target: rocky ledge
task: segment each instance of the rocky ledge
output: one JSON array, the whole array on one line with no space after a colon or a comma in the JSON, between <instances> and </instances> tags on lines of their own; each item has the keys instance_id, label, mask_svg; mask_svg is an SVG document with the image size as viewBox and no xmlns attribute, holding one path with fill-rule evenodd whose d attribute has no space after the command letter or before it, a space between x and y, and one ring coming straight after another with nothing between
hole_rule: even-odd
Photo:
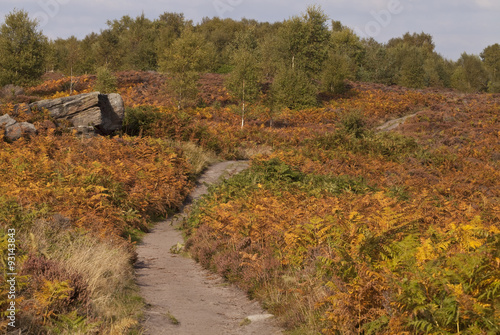
<instances>
[{"instance_id":1,"label":"rocky ledge","mask_svg":"<svg viewBox=\"0 0 500 335\"><path fill-rule=\"evenodd\" d=\"M28 105L20 106L16 106L14 110L21 110L27 113L32 113L32 111L46 109L54 120L68 120L79 133L107 135L121 129L125 111L122 97L118 94L102 94L98 92L93 92L84 94L49 100L38 101ZM0 127L4 128L5 132L5 137L7 141L14 141L23 136L29 136L38 133L34 125L26 122L18 122L11 116L6 114L0 117Z\"/></svg>"}]
</instances>

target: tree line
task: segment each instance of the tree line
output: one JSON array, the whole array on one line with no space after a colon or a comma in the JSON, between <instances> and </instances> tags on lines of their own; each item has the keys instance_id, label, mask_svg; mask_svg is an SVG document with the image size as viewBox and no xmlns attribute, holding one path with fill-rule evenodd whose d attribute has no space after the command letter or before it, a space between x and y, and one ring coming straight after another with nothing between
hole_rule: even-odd
<instances>
[{"instance_id":1,"label":"tree line","mask_svg":"<svg viewBox=\"0 0 500 335\"><path fill-rule=\"evenodd\" d=\"M447 87L467 92L500 92L500 44L487 46L480 55L463 53L457 61L448 60L436 52L432 36L425 33L408 33L384 43L361 38L339 21L331 21L319 6L309 6L304 13L281 22L269 23L246 19L238 21L232 19L206 18L196 25L182 14L166 12L153 21L142 15L135 18L128 16L107 22L107 28L80 39L73 36L65 39L50 40L39 31L37 22L30 19L28 13L18 9L6 15L5 22L0 28L0 84L30 85L36 82L45 71L53 71L76 75L96 72L98 68L105 68L111 71L132 70L165 72L172 77L172 86L180 108L192 98L196 91L196 81L199 74L205 72L228 74L227 86L243 103L260 98L272 109L281 107L298 108L316 104L318 93L342 93L346 88L346 80L353 80L405 86L410 88Z\"/></svg>"}]
</instances>

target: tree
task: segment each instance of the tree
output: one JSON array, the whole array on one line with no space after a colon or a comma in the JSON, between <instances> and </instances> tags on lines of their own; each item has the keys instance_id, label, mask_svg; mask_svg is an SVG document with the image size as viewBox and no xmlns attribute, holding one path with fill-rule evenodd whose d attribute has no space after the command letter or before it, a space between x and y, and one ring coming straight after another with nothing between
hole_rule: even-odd
<instances>
[{"instance_id":1,"label":"tree","mask_svg":"<svg viewBox=\"0 0 500 335\"><path fill-rule=\"evenodd\" d=\"M120 37L121 31L115 28L115 29L110 28L108 29L102 30L100 35L98 35L96 41L93 43L90 51L93 55L95 61L94 70L102 66L108 68L112 71L117 71L121 69L125 55L125 51L120 46Z\"/></svg>"},{"instance_id":2,"label":"tree","mask_svg":"<svg viewBox=\"0 0 500 335\"><path fill-rule=\"evenodd\" d=\"M81 61L77 65L79 72L84 73L93 73L99 65L97 65L101 62L97 60L100 58L97 52L97 46L99 42L99 36L96 32L92 32L85 37L80 43L80 47L82 51L81 57L82 57Z\"/></svg>"},{"instance_id":3,"label":"tree","mask_svg":"<svg viewBox=\"0 0 500 335\"><path fill-rule=\"evenodd\" d=\"M316 88L303 70L286 66L282 66L278 71L271 86L271 93L274 105L278 108L283 108L298 109L317 105L317 90Z\"/></svg>"},{"instance_id":4,"label":"tree","mask_svg":"<svg viewBox=\"0 0 500 335\"><path fill-rule=\"evenodd\" d=\"M244 24L229 18L223 19L216 17L210 19L205 17L200 24L195 27L196 31L202 34L205 40L211 43L215 48L216 54L216 58L212 65L212 70L221 73L226 73L230 71L227 65L230 61L231 53L230 49L238 33L239 33L245 30Z\"/></svg>"},{"instance_id":5,"label":"tree","mask_svg":"<svg viewBox=\"0 0 500 335\"><path fill-rule=\"evenodd\" d=\"M275 77L272 84L271 93L275 106L279 108L284 107L294 109L317 105L317 80L321 74L325 60L327 59L330 34L327 24L327 17L318 6L310 6L302 16L297 16L285 21L278 30L277 53L279 54Z\"/></svg>"},{"instance_id":6,"label":"tree","mask_svg":"<svg viewBox=\"0 0 500 335\"><path fill-rule=\"evenodd\" d=\"M453 62L445 59L441 56L435 53L434 53L425 60L424 67L425 74L427 82L427 86L432 87L451 87L451 78L454 68Z\"/></svg>"},{"instance_id":7,"label":"tree","mask_svg":"<svg viewBox=\"0 0 500 335\"><path fill-rule=\"evenodd\" d=\"M124 56L122 68L127 69L132 69L144 71L149 70L156 70L158 65L156 46L156 38L157 36L153 22L146 18L144 14L143 14L134 20L130 20L125 27L124 31L120 34L120 47L122 48Z\"/></svg>"},{"instance_id":8,"label":"tree","mask_svg":"<svg viewBox=\"0 0 500 335\"><path fill-rule=\"evenodd\" d=\"M269 79L273 78L282 62L278 46L280 41L278 36L276 33L272 34L272 33L263 38L263 39L259 44L259 54L260 66L262 70L263 77Z\"/></svg>"},{"instance_id":9,"label":"tree","mask_svg":"<svg viewBox=\"0 0 500 335\"><path fill-rule=\"evenodd\" d=\"M328 56L328 46L330 35L327 24L327 17L317 6L310 6L307 10L301 17L294 17L284 22L279 31L280 45L281 52L284 65L300 69L310 78L321 73L322 67L324 62Z\"/></svg>"},{"instance_id":10,"label":"tree","mask_svg":"<svg viewBox=\"0 0 500 335\"><path fill-rule=\"evenodd\" d=\"M160 62L160 70L170 75L172 79L169 83L169 87L176 96L177 104L179 110L183 108L187 102L191 102L195 99L198 92L197 88L197 84L199 77L199 73L209 68L214 58L214 49L212 45L206 42L200 34L196 33L189 27L182 32L181 37L174 41L171 48L167 49Z\"/></svg>"},{"instance_id":11,"label":"tree","mask_svg":"<svg viewBox=\"0 0 500 335\"><path fill-rule=\"evenodd\" d=\"M435 46L431 35L422 32L421 34L413 33L414 34L407 33L400 37L389 40L387 44L388 57L391 61L391 66L394 70L393 82L403 86L415 88L422 88L431 85L435 85L442 86L442 82L446 80L442 66L435 63L441 61L443 58L434 51Z\"/></svg>"},{"instance_id":12,"label":"tree","mask_svg":"<svg viewBox=\"0 0 500 335\"><path fill-rule=\"evenodd\" d=\"M330 48L328 58L324 64L321 79L323 91L330 93L342 93L346 90L345 79L355 79L365 55L365 48L358 36L350 29L344 26L338 21L332 21L332 30L330 38Z\"/></svg>"},{"instance_id":13,"label":"tree","mask_svg":"<svg viewBox=\"0 0 500 335\"><path fill-rule=\"evenodd\" d=\"M15 10L5 17L5 22L0 28L0 85L12 84L25 86L33 84L40 79L44 72L45 68L45 52L47 48L47 38L38 29L38 24L36 20L29 19L28 12Z\"/></svg>"},{"instance_id":14,"label":"tree","mask_svg":"<svg viewBox=\"0 0 500 335\"><path fill-rule=\"evenodd\" d=\"M257 45L252 28L246 32L238 35L233 47L234 49L231 59L231 63L233 69L226 83L226 85L230 92L240 100L242 105L241 122L241 126L243 129L244 123L246 102L254 101L258 96L259 92L259 84L260 80L258 62L256 52Z\"/></svg>"},{"instance_id":15,"label":"tree","mask_svg":"<svg viewBox=\"0 0 500 335\"><path fill-rule=\"evenodd\" d=\"M360 39L351 29L344 26L338 21L332 21L332 30L330 38L330 50L335 52L335 53L349 57L355 64L360 65L364 58L366 52L365 47Z\"/></svg>"},{"instance_id":16,"label":"tree","mask_svg":"<svg viewBox=\"0 0 500 335\"><path fill-rule=\"evenodd\" d=\"M346 55L338 53L332 51L327 61L326 61L322 75L322 90L325 92L338 94L346 91L346 85L345 81L348 79L354 79L354 75L356 66L350 58Z\"/></svg>"},{"instance_id":17,"label":"tree","mask_svg":"<svg viewBox=\"0 0 500 335\"><path fill-rule=\"evenodd\" d=\"M118 20L107 21L108 29L102 31L97 42L93 45L93 49L96 54L99 61L97 65L104 66L116 71L121 69L126 70L131 70L131 69L144 71L149 70L156 70L158 65L157 52L157 40L159 35L157 29L157 25L147 18L142 14L134 19L127 15Z\"/></svg>"},{"instance_id":18,"label":"tree","mask_svg":"<svg viewBox=\"0 0 500 335\"><path fill-rule=\"evenodd\" d=\"M489 74L489 79L488 90L493 93L497 93L500 92L500 45L499 43L486 47L480 55L481 58Z\"/></svg>"},{"instance_id":19,"label":"tree","mask_svg":"<svg viewBox=\"0 0 500 335\"><path fill-rule=\"evenodd\" d=\"M358 80L370 82L376 82L388 85L395 84L395 77L396 73L395 64L395 59L386 46L376 41L372 38L362 40L364 47L365 53L358 72Z\"/></svg>"},{"instance_id":20,"label":"tree","mask_svg":"<svg viewBox=\"0 0 500 335\"><path fill-rule=\"evenodd\" d=\"M174 13L166 12L160 15L159 19L154 21L156 38L155 41L157 54L162 55L172 46L173 42L181 36L183 30L187 27L192 25L192 21L186 21L183 13Z\"/></svg>"},{"instance_id":21,"label":"tree","mask_svg":"<svg viewBox=\"0 0 500 335\"><path fill-rule=\"evenodd\" d=\"M417 47L422 48L429 53L434 52L435 47L432 36L423 32L419 34L415 33L411 34L408 32L403 35L403 37L395 38L388 41L387 46L390 48L395 47L399 45L405 45Z\"/></svg>"},{"instance_id":22,"label":"tree","mask_svg":"<svg viewBox=\"0 0 500 335\"><path fill-rule=\"evenodd\" d=\"M67 75L74 74L82 74L86 72L82 68L83 57L83 53L81 47L81 43L74 35L66 39L61 39L59 38L54 41L51 41L49 45L53 59L52 60L51 69L61 71Z\"/></svg>"},{"instance_id":23,"label":"tree","mask_svg":"<svg viewBox=\"0 0 500 335\"><path fill-rule=\"evenodd\" d=\"M180 37L183 30L187 24L191 24L191 22L186 22L183 13L176 13L166 12L159 16L158 22L162 22L162 27L169 32L171 42ZM171 46L171 43L167 44Z\"/></svg>"},{"instance_id":24,"label":"tree","mask_svg":"<svg viewBox=\"0 0 500 335\"><path fill-rule=\"evenodd\" d=\"M425 54L425 50L421 47L406 44L402 44L391 49L395 57L397 68L396 82L399 85L412 88L422 88L426 86L426 79L424 65L426 57Z\"/></svg>"},{"instance_id":25,"label":"tree","mask_svg":"<svg viewBox=\"0 0 500 335\"><path fill-rule=\"evenodd\" d=\"M107 94L112 93L117 91L117 79L109 69L105 67L101 67L97 69L97 75L95 89L96 90L103 94Z\"/></svg>"},{"instance_id":26,"label":"tree","mask_svg":"<svg viewBox=\"0 0 500 335\"><path fill-rule=\"evenodd\" d=\"M452 76L452 87L465 92L473 93L487 90L488 82L488 74L479 56L463 53L457 63L457 67Z\"/></svg>"}]
</instances>

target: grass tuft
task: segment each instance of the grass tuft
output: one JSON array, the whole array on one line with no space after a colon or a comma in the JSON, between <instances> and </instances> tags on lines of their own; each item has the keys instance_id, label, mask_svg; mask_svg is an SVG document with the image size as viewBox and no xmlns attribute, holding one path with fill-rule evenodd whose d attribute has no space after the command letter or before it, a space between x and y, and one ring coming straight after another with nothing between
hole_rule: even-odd
<instances>
[{"instance_id":1,"label":"grass tuft","mask_svg":"<svg viewBox=\"0 0 500 335\"><path fill-rule=\"evenodd\" d=\"M169 310L166 314L167 317L170 323L174 325L179 325L180 323L180 322Z\"/></svg>"}]
</instances>

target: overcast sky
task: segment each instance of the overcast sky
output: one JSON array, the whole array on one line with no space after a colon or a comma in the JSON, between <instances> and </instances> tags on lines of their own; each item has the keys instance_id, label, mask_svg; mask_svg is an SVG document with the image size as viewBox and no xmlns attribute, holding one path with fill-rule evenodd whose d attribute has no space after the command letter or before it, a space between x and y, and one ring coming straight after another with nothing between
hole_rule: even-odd
<instances>
[{"instance_id":1,"label":"overcast sky","mask_svg":"<svg viewBox=\"0 0 500 335\"><path fill-rule=\"evenodd\" d=\"M500 0L314 0L310 1L288 0L110 0L0 0L0 22L3 23L5 15L15 8L27 10L31 16L39 19L44 34L50 38L66 38L72 35L81 38L92 32L98 32L106 27L106 20L120 19L124 15L135 17L144 13L149 19L155 19L165 12L173 12L184 13L186 18L198 22L204 17L215 17L239 19L246 18L270 22L281 21L304 12L308 5L315 4L320 6L330 19L336 20L353 29L363 37L373 37L380 42L387 42L390 38L402 36L406 32L426 32L433 36L437 52L450 59L457 60L462 52L478 54L487 46L500 42Z\"/></svg>"}]
</instances>

